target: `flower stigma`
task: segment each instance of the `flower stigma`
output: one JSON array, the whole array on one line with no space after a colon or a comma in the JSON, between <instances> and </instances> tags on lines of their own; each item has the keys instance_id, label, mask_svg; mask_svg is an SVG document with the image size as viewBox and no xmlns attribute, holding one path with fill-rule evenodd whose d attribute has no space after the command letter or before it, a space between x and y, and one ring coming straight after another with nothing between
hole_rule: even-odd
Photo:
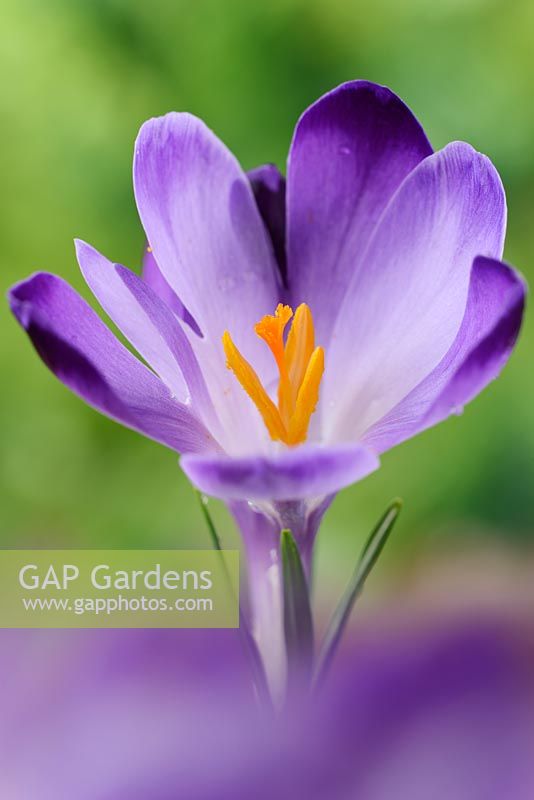
<instances>
[{"instance_id":1,"label":"flower stigma","mask_svg":"<svg viewBox=\"0 0 534 800\"><path fill-rule=\"evenodd\" d=\"M312 315L308 306L303 302L294 313L288 305L278 304L274 315L265 315L254 327L255 333L267 344L275 359L279 374L277 405L269 396L256 372L236 347L229 332L225 331L222 338L227 367L231 370L260 413L272 439L290 446L298 445L306 440L310 421L318 402L320 384L324 370L324 349L319 346L315 347L315 335ZM294 318L285 342L284 331L290 319Z\"/></svg>"}]
</instances>

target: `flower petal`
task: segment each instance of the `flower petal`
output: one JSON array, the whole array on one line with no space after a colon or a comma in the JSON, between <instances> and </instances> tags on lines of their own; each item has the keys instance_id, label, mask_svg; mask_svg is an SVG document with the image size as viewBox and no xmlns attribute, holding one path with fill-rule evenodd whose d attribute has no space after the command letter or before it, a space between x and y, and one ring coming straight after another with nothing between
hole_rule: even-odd
<instances>
[{"instance_id":1,"label":"flower petal","mask_svg":"<svg viewBox=\"0 0 534 800\"><path fill-rule=\"evenodd\" d=\"M525 300L526 284L519 274L501 262L480 257L474 260L466 311L460 330L451 348L435 370L382 420L372 427L365 437L365 442L371 447L381 452L456 413L498 375L509 358L520 330Z\"/></svg>"},{"instance_id":2,"label":"flower petal","mask_svg":"<svg viewBox=\"0 0 534 800\"><path fill-rule=\"evenodd\" d=\"M193 318L172 289L162 274L155 260L152 249L148 244L145 244L143 253L142 272L142 278L160 298L179 318L185 322L200 336L202 335L198 326Z\"/></svg>"},{"instance_id":3,"label":"flower petal","mask_svg":"<svg viewBox=\"0 0 534 800\"><path fill-rule=\"evenodd\" d=\"M322 448L315 446L304 446L278 453L274 456L233 458L221 455L194 455L182 457L180 463L187 476L202 492L227 500L247 500L266 501L309 499L328 495L366 476L379 466L378 459L371 451L360 445L356 444L351 446L341 446L333 448Z\"/></svg>"},{"instance_id":4,"label":"flower petal","mask_svg":"<svg viewBox=\"0 0 534 800\"><path fill-rule=\"evenodd\" d=\"M401 182L421 160L433 151L419 123L402 101L387 88L363 81L354 81L342 85L321 98L304 112L296 127L288 162L288 273L292 304L307 302L312 309L319 344L326 345L344 294L355 272L364 268L362 254L381 214Z\"/></svg>"},{"instance_id":5,"label":"flower petal","mask_svg":"<svg viewBox=\"0 0 534 800\"><path fill-rule=\"evenodd\" d=\"M213 133L198 118L186 113L170 113L163 117L149 120L141 128L135 147L134 170L135 193L140 216L157 263L168 283L193 316L205 336L218 346L224 330L229 327L239 348L249 341L255 349L253 363L270 363L262 347L251 340L250 333L255 322L275 307L278 298L277 271L271 245L256 205L248 179L233 156Z\"/></svg>"},{"instance_id":6,"label":"flower petal","mask_svg":"<svg viewBox=\"0 0 534 800\"><path fill-rule=\"evenodd\" d=\"M328 355L323 392L325 406L328 410L328 437L359 440L366 430L390 411L436 367L450 348L459 330L465 312L472 262L478 254L500 259L504 237L506 213L504 193L499 176L489 160L464 143L453 143L421 163L404 182L388 207L364 255L366 268L357 274L347 292L334 329L333 344ZM340 375L344 382L340 392Z\"/></svg>"},{"instance_id":7,"label":"flower petal","mask_svg":"<svg viewBox=\"0 0 534 800\"><path fill-rule=\"evenodd\" d=\"M247 172L259 211L272 241L274 251L282 279L285 283L287 272L287 268L285 247L286 225L286 180L274 164L266 164Z\"/></svg>"},{"instance_id":8,"label":"flower petal","mask_svg":"<svg viewBox=\"0 0 534 800\"><path fill-rule=\"evenodd\" d=\"M102 307L139 353L156 372L180 402L191 401L192 405L208 426L215 423L215 415L202 374L190 343L177 318L166 304L139 277L119 264L114 264L89 245L77 239L76 250L81 270L90 288Z\"/></svg>"},{"instance_id":9,"label":"flower petal","mask_svg":"<svg viewBox=\"0 0 534 800\"><path fill-rule=\"evenodd\" d=\"M180 452L199 452L217 448L217 444L205 428L184 405L175 401L166 386L146 367L137 360L115 337L85 301L62 278L46 273L38 273L11 288L9 299L12 310L21 326L25 329L42 359L55 375L73 391L93 407L124 424Z\"/></svg>"}]
</instances>

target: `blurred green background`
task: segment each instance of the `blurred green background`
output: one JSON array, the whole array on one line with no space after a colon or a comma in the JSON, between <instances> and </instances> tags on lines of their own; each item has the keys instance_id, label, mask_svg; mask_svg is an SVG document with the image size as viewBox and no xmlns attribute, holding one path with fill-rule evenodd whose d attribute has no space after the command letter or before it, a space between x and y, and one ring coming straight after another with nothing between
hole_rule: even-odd
<instances>
[{"instance_id":1,"label":"blurred green background","mask_svg":"<svg viewBox=\"0 0 534 800\"><path fill-rule=\"evenodd\" d=\"M0 129L2 289L39 268L59 273L90 299L75 262L72 238L83 237L115 260L137 268L143 243L131 189L132 144L144 119L171 110L189 110L202 117L237 155L246 169L270 160L283 167L295 120L307 105L340 82L359 77L386 84L403 97L422 121L436 149L454 139L465 139L492 158L504 180L509 202L509 231L505 257L533 281L534 219L534 4L529 0L371 0L272 0L268 3L242 1L2 0L0 62L3 85ZM176 455L98 415L65 389L43 366L4 305L1 316L1 545L135 547L209 546L193 495L178 467ZM401 495L407 505L388 559L390 566L409 562L421 548L444 547L450 551L467 540L523 548L530 542L534 507L533 325L528 318L520 343L502 378L457 417L384 456L381 471L339 495L323 526L320 547L321 561L332 574L358 550L362 537L392 496ZM215 513L229 543L233 541L232 525L219 505Z\"/></svg>"}]
</instances>

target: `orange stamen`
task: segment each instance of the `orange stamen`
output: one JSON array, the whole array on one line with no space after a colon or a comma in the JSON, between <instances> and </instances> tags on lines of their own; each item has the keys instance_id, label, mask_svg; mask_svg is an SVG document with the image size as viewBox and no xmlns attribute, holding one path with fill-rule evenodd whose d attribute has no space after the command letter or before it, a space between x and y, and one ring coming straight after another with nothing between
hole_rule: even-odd
<instances>
[{"instance_id":1,"label":"orange stamen","mask_svg":"<svg viewBox=\"0 0 534 800\"><path fill-rule=\"evenodd\" d=\"M227 330L223 336L223 345L227 360L227 367L233 371L241 385L254 402L263 419L272 439L277 440L283 440L285 436L285 429L281 422L279 413L277 408L265 391L257 374L235 346Z\"/></svg>"},{"instance_id":2,"label":"orange stamen","mask_svg":"<svg viewBox=\"0 0 534 800\"><path fill-rule=\"evenodd\" d=\"M292 326L288 336L286 348L286 358L289 374L289 378L292 388L292 404L296 403L298 391L303 380L309 362L315 347L315 340L313 320L309 307L303 303L296 310Z\"/></svg>"},{"instance_id":3,"label":"orange stamen","mask_svg":"<svg viewBox=\"0 0 534 800\"><path fill-rule=\"evenodd\" d=\"M324 352L321 347L317 347L309 360L304 377L298 392L294 413L291 418L289 429L289 444L297 444L306 440L310 419L316 408L319 398L319 389L324 369Z\"/></svg>"},{"instance_id":4,"label":"orange stamen","mask_svg":"<svg viewBox=\"0 0 534 800\"><path fill-rule=\"evenodd\" d=\"M223 342L228 368L232 370L242 387L252 400L260 413L272 439L293 446L306 440L311 417L318 403L320 382L324 371L324 350L320 347L315 347L314 326L311 312L306 304L301 304L296 310L286 344L284 341L284 332L287 324L293 316L292 308L279 303L274 315L266 315L256 325L254 329L257 335L266 342L274 356L279 370L278 405L273 402L265 390L257 374L235 346L228 331L223 334Z\"/></svg>"}]
</instances>

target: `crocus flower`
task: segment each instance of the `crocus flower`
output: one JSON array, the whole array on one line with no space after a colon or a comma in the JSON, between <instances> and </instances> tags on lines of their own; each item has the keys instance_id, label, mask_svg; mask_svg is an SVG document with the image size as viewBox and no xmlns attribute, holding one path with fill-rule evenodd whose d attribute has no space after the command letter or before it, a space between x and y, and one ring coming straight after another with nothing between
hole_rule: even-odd
<instances>
[{"instance_id":1,"label":"crocus flower","mask_svg":"<svg viewBox=\"0 0 534 800\"><path fill-rule=\"evenodd\" d=\"M347 639L322 694L299 709L288 709L278 718L256 707L247 680L247 672L234 631L0 631L0 795L7 800L182 800L275 800L389 800L393 797L414 800L531 800L534 793L532 745L534 730L534 670L527 629L489 617L477 622L455 619L438 625L375 621Z\"/></svg>"},{"instance_id":2,"label":"crocus flower","mask_svg":"<svg viewBox=\"0 0 534 800\"><path fill-rule=\"evenodd\" d=\"M458 410L495 378L509 357L520 327L525 293L523 279L501 261L507 217L503 187L492 162L465 143L454 142L434 154L419 123L402 101L386 88L360 81L344 84L318 100L299 119L290 148L286 181L273 165L260 168L247 175L219 139L196 116L174 112L144 123L135 144L134 183L137 205L148 243L142 278L78 240L76 250L82 273L99 303L149 366L128 352L90 308L60 277L40 272L11 289L11 307L44 361L65 384L100 411L181 453L181 467L197 487L228 502L241 528L249 556L256 635L266 658L275 658L274 671L280 668L281 629L271 623L279 615L278 538L280 528L291 527L308 568L318 522L335 492L378 468L380 454Z\"/></svg>"}]
</instances>

